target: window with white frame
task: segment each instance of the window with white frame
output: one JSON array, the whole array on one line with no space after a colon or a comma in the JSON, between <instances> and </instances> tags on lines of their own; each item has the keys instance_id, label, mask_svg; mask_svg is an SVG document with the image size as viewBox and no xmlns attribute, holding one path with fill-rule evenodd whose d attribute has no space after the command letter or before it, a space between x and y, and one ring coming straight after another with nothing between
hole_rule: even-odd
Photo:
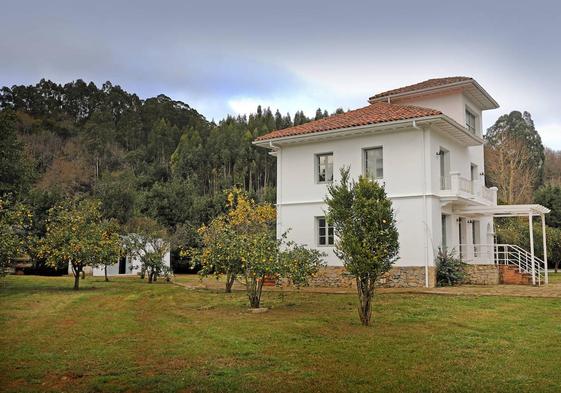
<instances>
[{"instance_id":1,"label":"window with white frame","mask_svg":"<svg viewBox=\"0 0 561 393\"><path fill-rule=\"evenodd\" d=\"M474 134L476 133L476 119L477 119L476 115L466 108L465 112L466 120L466 127L468 130Z\"/></svg>"},{"instance_id":2,"label":"window with white frame","mask_svg":"<svg viewBox=\"0 0 561 393\"><path fill-rule=\"evenodd\" d=\"M317 235L317 242L319 246L329 246L334 244L334 229L333 225L329 224L325 217L316 217Z\"/></svg>"},{"instance_id":3,"label":"window with white frame","mask_svg":"<svg viewBox=\"0 0 561 393\"><path fill-rule=\"evenodd\" d=\"M373 148L364 149L363 153L364 155L364 175L372 179L383 179L383 147L377 147Z\"/></svg>"},{"instance_id":4,"label":"window with white frame","mask_svg":"<svg viewBox=\"0 0 561 393\"><path fill-rule=\"evenodd\" d=\"M316 183L327 183L333 181L333 153L326 153L322 154L316 154Z\"/></svg>"}]
</instances>

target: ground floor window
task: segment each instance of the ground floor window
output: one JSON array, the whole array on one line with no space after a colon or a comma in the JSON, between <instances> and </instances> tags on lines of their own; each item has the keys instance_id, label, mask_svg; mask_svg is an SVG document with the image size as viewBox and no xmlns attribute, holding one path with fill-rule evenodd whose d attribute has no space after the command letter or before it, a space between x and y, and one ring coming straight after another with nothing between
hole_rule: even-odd
<instances>
[{"instance_id":1,"label":"ground floor window","mask_svg":"<svg viewBox=\"0 0 561 393\"><path fill-rule=\"evenodd\" d=\"M328 223L325 217L316 217L317 235L317 241L318 245L322 246L329 245L334 245L334 227Z\"/></svg>"}]
</instances>

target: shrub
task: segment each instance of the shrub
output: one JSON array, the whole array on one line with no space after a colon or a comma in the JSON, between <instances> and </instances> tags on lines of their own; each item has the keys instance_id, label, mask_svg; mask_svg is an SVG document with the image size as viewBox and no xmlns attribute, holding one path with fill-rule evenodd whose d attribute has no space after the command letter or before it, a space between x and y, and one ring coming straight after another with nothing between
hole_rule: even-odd
<instances>
[{"instance_id":1,"label":"shrub","mask_svg":"<svg viewBox=\"0 0 561 393\"><path fill-rule=\"evenodd\" d=\"M465 280L466 276L466 270L465 268L466 264L456 257L454 250L450 250L439 248L436 259L437 281L437 286L450 286L462 284Z\"/></svg>"}]
</instances>

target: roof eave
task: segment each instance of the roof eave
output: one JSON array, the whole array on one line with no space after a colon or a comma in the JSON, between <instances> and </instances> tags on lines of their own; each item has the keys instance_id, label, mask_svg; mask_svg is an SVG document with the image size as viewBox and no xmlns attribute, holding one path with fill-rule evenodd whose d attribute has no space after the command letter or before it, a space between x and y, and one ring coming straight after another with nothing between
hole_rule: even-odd
<instances>
[{"instance_id":1,"label":"roof eave","mask_svg":"<svg viewBox=\"0 0 561 393\"><path fill-rule=\"evenodd\" d=\"M442 115L434 115L436 116L431 116L399 120L388 122L382 122L350 127L340 128L329 130L313 132L289 136L272 138L261 140L256 140L252 142L254 145L262 147L269 147L270 143L279 144L277 143L293 142L312 139L323 139L326 137L337 135L342 136L368 132L371 130L379 130L395 128L396 126L409 124L414 121L418 122L423 120L432 119Z\"/></svg>"},{"instance_id":2,"label":"roof eave","mask_svg":"<svg viewBox=\"0 0 561 393\"><path fill-rule=\"evenodd\" d=\"M406 119L389 122L376 123L359 126L336 129L296 135L258 140L252 142L255 146L275 149L274 145L312 141L334 137L342 137L378 131L388 130L411 125L415 122L418 126L427 123L433 123L437 121L443 121L456 131L457 135L460 135L464 144L473 146L483 144L484 140L480 137L471 133L464 127L446 115L441 114L414 118Z\"/></svg>"}]
</instances>

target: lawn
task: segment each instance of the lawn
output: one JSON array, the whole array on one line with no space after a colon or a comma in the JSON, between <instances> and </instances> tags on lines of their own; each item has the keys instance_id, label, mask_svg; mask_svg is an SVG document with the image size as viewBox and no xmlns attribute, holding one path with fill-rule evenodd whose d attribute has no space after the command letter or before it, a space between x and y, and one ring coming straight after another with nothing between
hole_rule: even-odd
<instances>
[{"instance_id":1,"label":"lawn","mask_svg":"<svg viewBox=\"0 0 561 393\"><path fill-rule=\"evenodd\" d=\"M561 271L557 273L550 272L549 275L549 282L552 283L561 283Z\"/></svg>"},{"instance_id":2,"label":"lawn","mask_svg":"<svg viewBox=\"0 0 561 393\"><path fill-rule=\"evenodd\" d=\"M264 295L264 305L272 308L267 313L248 314L244 292L227 294L205 290L192 290L166 283L147 284L135 279L118 279L108 283L88 276L79 292L71 291L72 278L12 277L0 289L1 354L0 359L0 391L170 391L202 392L237 391L262 392L340 391L429 392L466 392L561 391L561 299L552 299L395 294L381 294L376 299L373 327L360 327L355 309L356 295L269 292Z\"/></svg>"}]
</instances>

